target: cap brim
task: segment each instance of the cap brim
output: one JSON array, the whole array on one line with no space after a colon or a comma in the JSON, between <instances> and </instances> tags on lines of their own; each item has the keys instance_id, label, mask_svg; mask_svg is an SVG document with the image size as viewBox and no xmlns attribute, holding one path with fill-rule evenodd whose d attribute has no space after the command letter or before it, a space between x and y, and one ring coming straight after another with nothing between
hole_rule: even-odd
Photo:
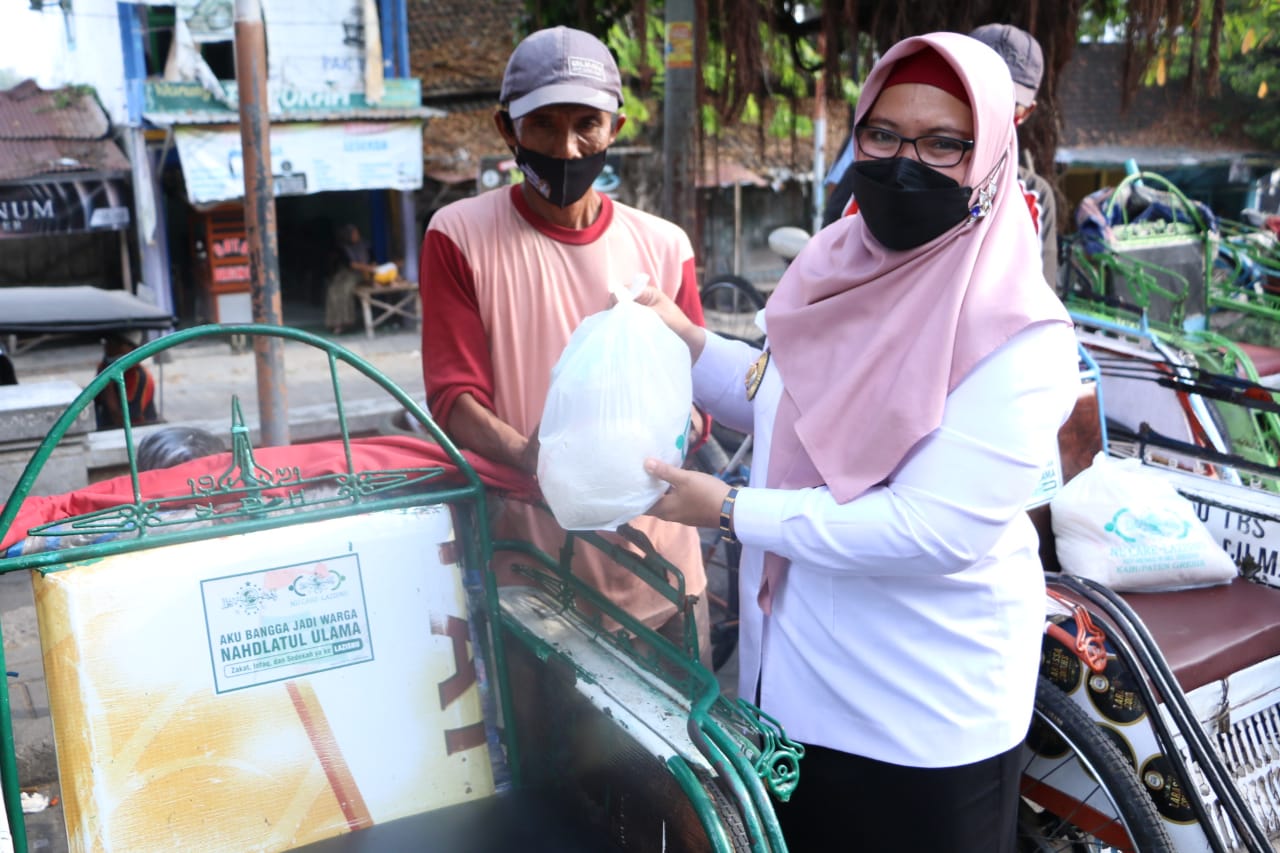
<instances>
[{"instance_id":1,"label":"cap brim","mask_svg":"<svg viewBox=\"0 0 1280 853\"><path fill-rule=\"evenodd\" d=\"M1015 82L1014 84L1015 92L1015 100L1018 105L1024 107L1029 107L1036 101L1037 89L1028 87Z\"/></svg>"},{"instance_id":2,"label":"cap brim","mask_svg":"<svg viewBox=\"0 0 1280 853\"><path fill-rule=\"evenodd\" d=\"M576 84L556 84L538 88L528 94L509 102L507 109L512 118L519 118L541 107L553 104L575 104L587 106L613 113L618 111L620 105L618 99L608 93L589 87Z\"/></svg>"}]
</instances>

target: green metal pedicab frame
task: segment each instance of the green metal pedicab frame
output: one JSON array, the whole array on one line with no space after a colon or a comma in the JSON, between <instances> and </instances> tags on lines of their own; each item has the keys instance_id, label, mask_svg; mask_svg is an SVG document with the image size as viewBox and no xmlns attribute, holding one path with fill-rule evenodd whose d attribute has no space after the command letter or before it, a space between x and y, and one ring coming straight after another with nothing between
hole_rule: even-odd
<instances>
[{"instance_id":1,"label":"green metal pedicab frame","mask_svg":"<svg viewBox=\"0 0 1280 853\"><path fill-rule=\"evenodd\" d=\"M1099 212L1107 223L1102 247L1084 245L1074 240L1070 249L1076 273L1084 276L1067 294L1106 304L1117 317L1143 314L1153 327L1174 331L1217 329L1231 339L1270 345L1276 339L1268 333L1255 340L1248 329L1235 329L1217 320L1214 314L1232 312L1248 315L1266 325L1280 321L1280 297L1269 291L1264 280L1280 274L1280 258L1275 237L1268 232L1234 220L1217 217L1188 198L1180 189L1157 172L1134 172L1119 183ZM1179 269L1159 259L1182 245L1190 249L1193 269ZM1136 216L1129 202L1148 203Z\"/></svg>"},{"instance_id":2,"label":"green metal pedicab frame","mask_svg":"<svg viewBox=\"0 0 1280 853\"><path fill-rule=\"evenodd\" d=\"M777 725L747 702L722 697L714 674L699 664L692 598L686 594L683 575L629 527L620 531L643 553L643 557L596 533L570 534L562 553L554 558L526 542L491 539L485 486L474 468L419 404L364 359L325 339L296 329L250 325L197 327L151 342L126 355L96 377L51 426L0 513L0 531L8 531L40 473L66 433L102 391L125 396L125 372L160 352L199 339L236 336L275 337L325 351L340 428L343 463L339 472L303 478L297 470L270 470L259 463L237 400L232 399L231 464L223 473L189 481L190 493L147 497L140 488L134 426L126 416L124 427L132 499L117 506L29 529L27 543L61 536L60 548L28 548L16 556L0 557L0 573L28 570L48 575L74 564L156 548L387 510L443 504L452 512L464 568L482 580L467 587L468 598L486 621L477 634L496 692L502 755L513 787L546 783L526 773L527 744L515 734L516 720L526 709L517 706L509 676L512 652L572 671L571 683L592 686L617 676L657 699L665 715L683 715L689 741L698 753L669 749L664 768L697 817L710 851L782 852L786 849L769 797L785 800L796 785L801 748L788 740ZM443 451L448 464L390 470L360 470L355 463L339 373L340 365L354 370L393 397ZM575 549L600 547L622 567L644 578L689 616L680 646L653 632L578 579L568 568ZM8 691L0 691L0 773L6 810L18 851L27 849ZM577 655L503 602L524 597L562 625L571 624L594 657ZM530 587L511 592L499 589L489 563L498 550L520 555ZM710 774L693 766L702 760L715 771Z\"/></svg>"},{"instance_id":3,"label":"green metal pedicab frame","mask_svg":"<svg viewBox=\"0 0 1280 853\"><path fill-rule=\"evenodd\" d=\"M1266 259L1266 250L1253 246L1233 222L1213 222L1173 184L1157 173L1139 172L1127 176L1110 195L1099 211L1107 223L1098 239L1087 241L1082 232L1070 244L1064 299L1078 323L1136 339L1147 339L1180 352L1195 366L1175 369L1172 378L1166 368L1152 369L1152 378L1165 383L1176 382L1182 392L1204 398L1229 440L1229 452L1255 465L1274 468L1280 463L1280 395L1265 385L1245 345L1273 346L1280 341L1280 299L1253 284L1242 286L1246 270L1272 269L1276 261ZM1170 209L1164 215L1145 217L1131 215L1129 200L1157 200ZM1240 323L1222 320L1244 316L1254 336L1239 337Z\"/></svg>"},{"instance_id":4,"label":"green metal pedicab frame","mask_svg":"<svg viewBox=\"0 0 1280 853\"><path fill-rule=\"evenodd\" d=\"M1275 631L1280 604L1274 567L1246 566L1254 558L1236 551L1241 576L1218 586L1122 594L1070 571L1085 572L1088 566L1059 564L1050 503L1028 510L1041 536L1040 553L1049 594L1034 717L1024 748L1019 850L1140 851L1144 853L1269 853L1280 836L1280 798L1275 787L1277 715L1276 673L1280 672L1280 634ZM1153 465L1150 470L1167 474L1173 487L1191 502L1214 539L1229 525L1230 534L1244 526L1274 546L1275 496L1263 491ZM1066 482L1086 469L1107 445L1108 430L1099 369L1089 348L1081 343L1081 395L1073 415L1059 433L1058 472ZM1144 499L1134 496L1133 513L1145 514ZM1111 545L1129 540L1108 532ZM1255 540L1252 554L1267 559Z\"/></svg>"},{"instance_id":5,"label":"green metal pedicab frame","mask_svg":"<svg viewBox=\"0 0 1280 853\"><path fill-rule=\"evenodd\" d=\"M1254 558L1269 551L1236 547L1241 576L1229 584L1197 589L1119 595L1100 584L1060 572L1046 508L1039 524L1048 585L1056 601L1049 607L1036 714L1051 726L1028 737L1028 750L1046 769L1045 813L1062 818L1099 787L1108 793L1102 815L1120 814L1123 834L1105 821L1064 823L1075 849L1269 852L1280 836L1274 779L1276 641L1277 597ZM1097 449L1130 456L1123 445L1168 476L1213 532L1233 524L1223 547L1247 524L1250 537L1268 535L1280 482L1280 398L1264 385L1246 346L1275 344L1264 335L1256 339L1232 337L1243 314L1260 330L1280 319L1275 299L1256 287L1241 288L1248 256L1234 225L1213 220L1161 175L1143 172L1131 175L1093 210L1090 225L1106 225L1073 238L1063 296L1077 325L1084 358L1096 366L1097 410L1078 412L1068 433L1083 452L1074 469L1083 469ZM1148 380L1176 394L1187 422L1209 448L1152 432L1143 409L1141 425L1107 424L1101 387L1109 380ZM1193 464L1224 479L1214 480L1171 469ZM1097 443L1082 440L1089 420ZM1108 390L1108 402L1123 397Z\"/></svg>"}]
</instances>

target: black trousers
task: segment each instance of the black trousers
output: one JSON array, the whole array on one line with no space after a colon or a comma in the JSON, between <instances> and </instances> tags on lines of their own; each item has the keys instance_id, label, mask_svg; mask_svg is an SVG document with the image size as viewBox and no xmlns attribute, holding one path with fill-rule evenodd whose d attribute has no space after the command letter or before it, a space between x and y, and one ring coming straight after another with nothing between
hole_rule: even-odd
<instances>
[{"instance_id":1,"label":"black trousers","mask_svg":"<svg viewBox=\"0 0 1280 853\"><path fill-rule=\"evenodd\" d=\"M789 803L774 803L790 853L836 852L863 853L1014 853L1020 772L1020 747L973 764L943 768L916 768L899 766L808 744L800 766L800 781Z\"/></svg>"}]
</instances>

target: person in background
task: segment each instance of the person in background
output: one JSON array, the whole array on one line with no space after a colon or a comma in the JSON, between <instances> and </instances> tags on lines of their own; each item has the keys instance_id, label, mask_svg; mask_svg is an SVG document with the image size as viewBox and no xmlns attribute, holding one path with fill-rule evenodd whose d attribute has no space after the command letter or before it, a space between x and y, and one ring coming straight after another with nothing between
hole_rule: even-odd
<instances>
[{"instance_id":1,"label":"person in background","mask_svg":"<svg viewBox=\"0 0 1280 853\"><path fill-rule=\"evenodd\" d=\"M630 283L637 273L646 274L696 325L703 322L691 243L679 226L611 199L592 187L605 165L606 153L624 123L620 74L607 46L588 33L562 26L533 32L514 49L504 73L494 125L526 179L449 205L433 214L422 247L420 290L427 310L422 329L425 388L431 413L461 447L528 473L537 472L537 434L554 366L573 332L586 316L610 307L610 286ZM645 583L591 548L578 548L573 571L635 617L675 638L684 631L675 606ZM681 525L642 516L633 523L685 577L687 593L698 597L699 646L705 661L709 659L709 630L704 592L706 581L697 532ZM548 554L559 554L565 535L549 513L528 504L506 501L494 523L495 537L529 540ZM500 582L516 580L499 565Z\"/></svg>"},{"instance_id":2,"label":"person in background","mask_svg":"<svg viewBox=\"0 0 1280 853\"><path fill-rule=\"evenodd\" d=\"M124 372L125 395L130 423L134 426L156 423L160 420L155 401L156 384L150 373L141 363ZM124 424L124 416L118 389L114 384L109 384L95 399L95 411L98 430L122 428ZM97 367L97 373L102 373L112 363L136 349L140 342L136 332L111 332L102 340L103 356Z\"/></svg>"},{"instance_id":3,"label":"person in background","mask_svg":"<svg viewBox=\"0 0 1280 853\"><path fill-rule=\"evenodd\" d=\"M200 428L181 425L171 425L148 433L137 445L136 463L139 471L169 468L199 458L225 452L227 447L218 436Z\"/></svg>"},{"instance_id":4,"label":"person in background","mask_svg":"<svg viewBox=\"0 0 1280 853\"><path fill-rule=\"evenodd\" d=\"M371 260L371 251L367 242L363 240L357 226L348 223L339 229L338 245L341 258L340 265L331 277L326 288L325 307L325 325L333 335L341 334L356 324L355 288L372 276L375 266Z\"/></svg>"},{"instance_id":5,"label":"person in background","mask_svg":"<svg viewBox=\"0 0 1280 853\"><path fill-rule=\"evenodd\" d=\"M1014 83L1015 103L1014 124L1018 127L1033 114L1037 105L1036 99L1043 75L1043 54L1039 43L1029 32L1010 25L993 23L978 27L969 34L990 47L1006 61ZM1025 152L1018 171L1019 179L1041 241L1042 267L1046 281L1056 289L1058 285L1058 238L1056 197L1052 184L1035 171L1029 152Z\"/></svg>"},{"instance_id":6,"label":"person in background","mask_svg":"<svg viewBox=\"0 0 1280 853\"><path fill-rule=\"evenodd\" d=\"M1025 512L1080 388L1075 339L1066 309L1038 273L1039 246L1017 180L1013 87L1008 68L991 49L961 33L936 33L900 41L871 69L856 110L853 174L860 210L820 231L791 263L764 310L764 350L717 336L691 323L656 289L640 295L691 348L695 400L729 427L754 433L750 484L734 489L716 478L649 460L645 468L671 485L651 512L661 518L720 530L724 539L741 542L739 695L754 702L805 747L796 791L776 810L793 853L833 849L933 853L1013 853L1023 742L1031 719L1039 667L1045 590L1035 530Z\"/></svg>"},{"instance_id":7,"label":"person in background","mask_svg":"<svg viewBox=\"0 0 1280 853\"><path fill-rule=\"evenodd\" d=\"M11 359L1 344L0 347L0 385L17 385L18 381L15 368Z\"/></svg>"}]
</instances>

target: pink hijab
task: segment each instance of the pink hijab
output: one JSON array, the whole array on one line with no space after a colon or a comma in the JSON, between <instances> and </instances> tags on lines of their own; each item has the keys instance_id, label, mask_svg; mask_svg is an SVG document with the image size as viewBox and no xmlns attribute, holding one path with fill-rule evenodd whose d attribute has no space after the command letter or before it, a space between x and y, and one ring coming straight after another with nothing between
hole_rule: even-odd
<instances>
[{"instance_id":1,"label":"pink hijab","mask_svg":"<svg viewBox=\"0 0 1280 853\"><path fill-rule=\"evenodd\" d=\"M1044 322L1070 322L1068 314L1041 275L1040 245L1017 183L1017 145L1013 119L1015 96L1008 68L1000 56L976 39L957 33L936 33L900 41L872 68L859 99L855 121L860 122L875 103L895 62L930 47L944 58L964 84L973 113L975 146L962 185L975 187L971 207L995 171L995 192L989 213L976 220L969 219L926 244L904 252L886 249L870 233L861 216L844 217L815 236L794 260L766 306L766 322L773 361L786 387L775 421L766 485L777 489L826 485L839 503L848 502L889 477L916 444L940 425L947 395L984 358L1025 327ZM787 561L768 552L759 603L768 613Z\"/></svg>"}]
</instances>

